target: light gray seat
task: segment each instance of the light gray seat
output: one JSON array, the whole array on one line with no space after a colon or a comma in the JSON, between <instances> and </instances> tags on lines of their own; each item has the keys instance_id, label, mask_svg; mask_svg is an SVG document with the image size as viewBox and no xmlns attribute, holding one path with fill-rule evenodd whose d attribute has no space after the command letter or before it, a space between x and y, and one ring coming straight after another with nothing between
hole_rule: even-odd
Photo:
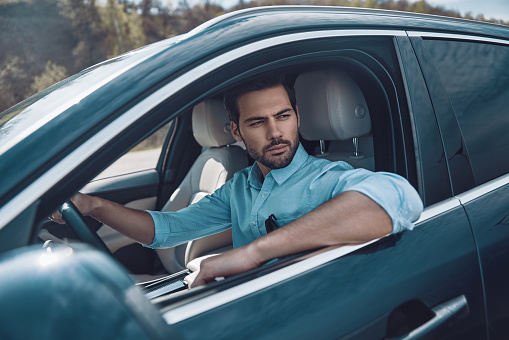
<instances>
[{"instance_id":1,"label":"light gray seat","mask_svg":"<svg viewBox=\"0 0 509 340\"><path fill-rule=\"evenodd\" d=\"M333 69L326 69L301 73L296 79L295 86L298 107L301 121L300 132L303 138L310 141L325 140L331 141L329 148L316 155L334 161L344 161L357 168L361 167L371 170L375 170L374 161L370 114L364 96L356 82L344 71Z\"/></svg>"},{"instance_id":2,"label":"light gray seat","mask_svg":"<svg viewBox=\"0 0 509 340\"><path fill-rule=\"evenodd\" d=\"M161 211L177 211L191 204L212 193L230 179L238 171L248 166L247 154L241 147L230 145L236 142L230 131L230 122L221 100L207 100L194 107L192 121L194 138L205 149L196 160L182 182L164 206ZM170 273L182 270L188 262L199 256L226 251L232 248L232 242L231 229L217 234L198 239L174 248L158 249L157 252L164 266Z\"/></svg>"}]
</instances>

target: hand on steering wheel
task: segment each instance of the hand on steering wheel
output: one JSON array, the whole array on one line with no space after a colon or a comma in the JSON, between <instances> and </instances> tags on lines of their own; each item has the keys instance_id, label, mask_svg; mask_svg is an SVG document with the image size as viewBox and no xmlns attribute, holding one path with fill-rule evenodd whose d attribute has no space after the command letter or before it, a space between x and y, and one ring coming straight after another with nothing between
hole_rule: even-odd
<instances>
[{"instance_id":1,"label":"hand on steering wheel","mask_svg":"<svg viewBox=\"0 0 509 340\"><path fill-rule=\"evenodd\" d=\"M64 203L59 210L60 216L55 216L58 214L53 213L49 219L53 221L61 224L66 223L74 232L81 240L92 245L101 250L111 255L111 253L104 242L97 234L97 233L88 226L83 217L83 216L73 203L69 200Z\"/></svg>"}]
</instances>

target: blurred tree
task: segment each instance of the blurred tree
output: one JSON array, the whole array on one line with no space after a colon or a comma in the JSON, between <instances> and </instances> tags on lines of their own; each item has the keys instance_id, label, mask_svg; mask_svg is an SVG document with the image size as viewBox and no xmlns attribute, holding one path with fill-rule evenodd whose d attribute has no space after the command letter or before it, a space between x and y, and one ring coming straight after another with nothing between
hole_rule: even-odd
<instances>
[{"instance_id":1,"label":"blurred tree","mask_svg":"<svg viewBox=\"0 0 509 340\"><path fill-rule=\"evenodd\" d=\"M207 21L220 15L225 13L224 9L219 5L213 3L208 0L205 0L201 3L195 5L191 8L187 0L181 0L179 4L179 10L181 17L182 25L180 30L184 33L189 31L201 24ZM287 0L280 0L285 1Z\"/></svg>"},{"instance_id":2,"label":"blurred tree","mask_svg":"<svg viewBox=\"0 0 509 340\"><path fill-rule=\"evenodd\" d=\"M429 12L428 6L425 0L420 0L416 2L415 1L413 12L422 13L429 13Z\"/></svg>"},{"instance_id":3,"label":"blurred tree","mask_svg":"<svg viewBox=\"0 0 509 340\"><path fill-rule=\"evenodd\" d=\"M74 35L80 40L72 52L75 58L75 63L78 68L82 69L103 60L107 57L107 52L104 46L104 41L105 33L102 26L98 8L95 0L58 0L62 15L69 19L72 25Z\"/></svg>"},{"instance_id":4,"label":"blurred tree","mask_svg":"<svg viewBox=\"0 0 509 340\"><path fill-rule=\"evenodd\" d=\"M145 34L143 30L142 20L136 10L129 13L126 12L124 5L119 3L118 0L108 0L106 6L100 8L100 14L102 26L106 34L106 42L108 49L108 57L113 57L126 52L140 47L146 45Z\"/></svg>"},{"instance_id":5,"label":"blurred tree","mask_svg":"<svg viewBox=\"0 0 509 340\"><path fill-rule=\"evenodd\" d=\"M136 10L141 13L143 29L146 39L146 44L151 43L171 37L180 34L185 33L182 28L181 15L176 11L168 6L166 6L159 0L150 0L150 4L142 2L139 7L133 9L128 7L128 11Z\"/></svg>"},{"instance_id":6,"label":"blurred tree","mask_svg":"<svg viewBox=\"0 0 509 340\"><path fill-rule=\"evenodd\" d=\"M18 57L9 57L0 66L0 104L1 102L0 112L24 99L26 95L24 91L26 90L23 86L19 86L29 77L26 73L23 61Z\"/></svg>"},{"instance_id":7,"label":"blurred tree","mask_svg":"<svg viewBox=\"0 0 509 340\"><path fill-rule=\"evenodd\" d=\"M364 6L362 7L371 8L379 8L377 0L366 0Z\"/></svg>"},{"instance_id":8,"label":"blurred tree","mask_svg":"<svg viewBox=\"0 0 509 340\"><path fill-rule=\"evenodd\" d=\"M68 77L67 71L65 67L61 66L55 64L50 61L48 61L46 65L45 69L43 73L35 77L33 82L30 88L30 93L27 95L30 96L39 92L60 81Z\"/></svg>"},{"instance_id":9,"label":"blurred tree","mask_svg":"<svg viewBox=\"0 0 509 340\"><path fill-rule=\"evenodd\" d=\"M203 0L191 6L188 0L175 1L170 5L164 5L162 0L0 0L0 81L0 112L22 100L32 93L46 87L59 80L68 73L71 74L106 59L150 43L187 32L206 21L224 13L224 9L212 0ZM462 17L459 12L430 4L424 0L317 0L238 0L238 5L231 10L248 7L293 4L305 4L339 6L352 6L417 12L456 17ZM463 18L491 22L508 25L506 21L493 19L487 20L482 14L474 15L469 11Z\"/></svg>"},{"instance_id":10,"label":"blurred tree","mask_svg":"<svg viewBox=\"0 0 509 340\"><path fill-rule=\"evenodd\" d=\"M0 2L2 5L11 4L19 3L23 2L28 3L32 2L32 0L0 0Z\"/></svg>"},{"instance_id":11,"label":"blurred tree","mask_svg":"<svg viewBox=\"0 0 509 340\"><path fill-rule=\"evenodd\" d=\"M141 6L141 12L144 17L151 16L152 12L151 13L153 6L153 1L151 0L142 0L141 3L140 8Z\"/></svg>"}]
</instances>

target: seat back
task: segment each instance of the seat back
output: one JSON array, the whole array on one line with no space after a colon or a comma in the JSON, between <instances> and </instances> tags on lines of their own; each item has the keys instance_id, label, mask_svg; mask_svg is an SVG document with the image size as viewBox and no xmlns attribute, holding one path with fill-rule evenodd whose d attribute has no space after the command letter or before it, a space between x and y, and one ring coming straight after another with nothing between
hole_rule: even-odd
<instances>
[{"instance_id":1,"label":"seat back","mask_svg":"<svg viewBox=\"0 0 509 340\"><path fill-rule=\"evenodd\" d=\"M221 100L211 100L202 102L194 107L192 119L194 137L204 150L196 160L182 182L163 207L161 211L177 211L191 204L212 193L232 177L238 171L248 166L248 161L246 153L241 147L230 145L236 142L230 131L230 120ZM161 249L157 250L163 264L170 273L182 270L188 262L195 258L214 251L223 251L231 248L232 242L231 229L223 232L192 241L187 244L168 249Z\"/></svg>"},{"instance_id":2,"label":"seat back","mask_svg":"<svg viewBox=\"0 0 509 340\"><path fill-rule=\"evenodd\" d=\"M333 69L325 69L300 74L296 79L295 86L298 107L301 121L300 132L303 138L310 141L323 140L332 141L328 149L317 155L334 161L344 161L355 167L361 167L374 170L373 144L371 134L371 124L370 113L363 94L356 82L344 71Z\"/></svg>"}]
</instances>

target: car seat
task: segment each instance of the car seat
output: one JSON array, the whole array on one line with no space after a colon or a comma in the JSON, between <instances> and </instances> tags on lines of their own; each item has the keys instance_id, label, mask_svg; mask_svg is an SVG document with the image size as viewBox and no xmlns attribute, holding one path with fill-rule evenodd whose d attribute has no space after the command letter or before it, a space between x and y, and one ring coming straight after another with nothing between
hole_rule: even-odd
<instances>
[{"instance_id":1,"label":"car seat","mask_svg":"<svg viewBox=\"0 0 509 340\"><path fill-rule=\"evenodd\" d=\"M301 121L300 132L303 138L309 141L320 141L321 149L315 156L327 158L332 161L344 161L356 168L365 168L373 171L375 170L370 113L365 98L356 82L345 71L333 69L324 69L300 74L295 81L295 88L298 107ZM326 151L324 141L332 141Z\"/></svg>"},{"instance_id":2,"label":"car seat","mask_svg":"<svg viewBox=\"0 0 509 340\"><path fill-rule=\"evenodd\" d=\"M248 166L248 160L247 155L243 148L237 145L231 145L237 142L230 133L230 120L221 100L215 99L209 99L195 106L192 115L193 134L196 140L204 149L192 166L185 178L160 211L177 211L191 204L212 193L232 177L238 171ZM171 273L177 272L185 268L187 263L197 257L213 253L218 253L232 249L232 242L231 229L220 233L201 238L173 248L156 250L166 270Z\"/></svg>"}]
</instances>

